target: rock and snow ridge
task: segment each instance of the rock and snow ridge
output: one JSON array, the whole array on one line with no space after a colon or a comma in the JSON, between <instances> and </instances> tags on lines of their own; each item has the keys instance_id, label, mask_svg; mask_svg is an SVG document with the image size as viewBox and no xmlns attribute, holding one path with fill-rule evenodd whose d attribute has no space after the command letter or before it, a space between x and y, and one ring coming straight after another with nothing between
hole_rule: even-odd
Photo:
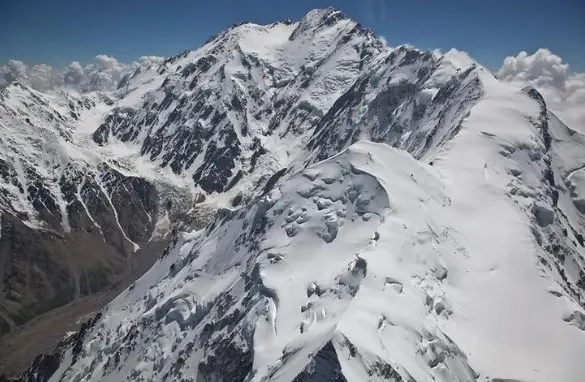
<instances>
[{"instance_id":1,"label":"rock and snow ridge","mask_svg":"<svg viewBox=\"0 0 585 382\"><path fill-rule=\"evenodd\" d=\"M104 251L118 254L109 268L120 269L124 253L135 250L155 236L173 231L167 223L190 219L181 212L202 210L200 203L192 209L192 202L206 201L205 206L230 208L248 202L287 170L291 172L334 154L358 139L382 141L406 148L416 156L433 155L440 143L453 135L471 103L481 95L474 67L461 69L443 57L409 47L389 49L367 29L343 16L340 12L328 9L312 11L299 23L284 22L268 25L240 24L216 36L198 50L171 57L158 67L142 68L123 80L115 92L42 94L16 81L2 91L1 113L3 153L0 157L3 177L1 208L35 234L38 227L62 234L81 232L80 241L91 231L92 240L109 241ZM29 293L18 275L10 285L8 298L18 300L11 308L13 316L24 303L38 307L39 295ZM12 256L10 272L17 274L29 266ZM134 201L133 213L122 213L131 193L144 196ZM72 297L80 294L69 292L70 285L52 287ZM77 280L84 277L85 269L67 271ZM166 214L167 200L174 199L171 221ZM9 318L9 327L21 319ZM7 238L18 236L14 229Z\"/></svg>"},{"instance_id":2,"label":"rock and snow ridge","mask_svg":"<svg viewBox=\"0 0 585 382\"><path fill-rule=\"evenodd\" d=\"M423 52L410 47L387 48L369 31L332 9L311 11L300 23L242 24L212 38L203 48L168 59L160 68L139 72L121 86L112 110L83 130L99 145L95 152L131 148L163 169L166 180L189 182L212 203L223 206L207 228L178 234L153 267L59 349L43 378L55 381L126 380L243 381L432 381L581 381L585 368L580 359L585 349L585 266L583 240L585 221L585 137L559 122L534 89L520 90L497 81L487 70L465 57ZM41 372L38 362L30 375Z\"/></svg>"},{"instance_id":3,"label":"rock and snow ridge","mask_svg":"<svg viewBox=\"0 0 585 382\"><path fill-rule=\"evenodd\" d=\"M172 227L161 231L159 223L165 215L180 216L184 207L180 206L181 199L189 199L192 195L178 183L134 171L117 158L111 158L87 144L89 134L84 130L86 123L91 129L91 121L114 103L111 95L99 93L84 95L74 94L46 95L19 83L13 83L0 93L0 216L1 223L0 250L2 289L0 296L0 335L9 332L38 315L75 299L105 289L117 277L128 272L133 255L140 247L145 248L169 235ZM176 200L176 206L166 208L167 199Z\"/></svg>"}]
</instances>

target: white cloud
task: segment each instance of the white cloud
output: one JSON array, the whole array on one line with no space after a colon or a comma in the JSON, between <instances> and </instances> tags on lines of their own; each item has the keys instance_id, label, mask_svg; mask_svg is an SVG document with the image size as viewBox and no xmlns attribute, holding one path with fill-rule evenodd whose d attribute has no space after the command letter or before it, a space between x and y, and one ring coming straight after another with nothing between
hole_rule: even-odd
<instances>
[{"instance_id":1,"label":"white cloud","mask_svg":"<svg viewBox=\"0 0 585 382\"><path fill-rule=\"evenodd\" d=\"M457 69L465 69L473 65L475 62L469 55L467 52L463 51L453 48L452 48L444 54L437 50L434 51L435 55L443 56L454 65Z\"/></svg>"},{"instance_id":2,"label":"white cloud","mask_svg":"<svg viewBox=\"0 0 585 382\"><path fill-rule=\"evenodd\" d=\"M563 62L562 58L556 55L547 49L540 49L530 56L527 52L521 52L515 57L506 57L502 66L497 74L501 80L521 86L531 85L539 90L552 110L566 123L572 127L585 132L585 73L572 72L569 65Z\"/></svg>"},{"instance_id":3,"label":"white cloud","mask_svg":"<svg viewBox=\"0 0 585 382\"><path fill-rule=\"evenodd\" d=\"M80 84L83 80L84 74L84 70L80 63L75 61L69 64L64 70L64 83L70 85L75 85Z\"/></svg>"},{"instance_id":4,"label":"white cloud","mask_svg":"<svg viewBox=\"0 0 585 382\"><path fill-rule=\"evenodd\" d=\"M165 59L164 57L156 56L142 56L138 58L137 63L141 66L147 67L150 66L158 65L162 64Z\"/></svg>"},{"instance_id":5,"label":"white cloud","mask_svg":"<svg viewBox=\"0 0 585 382\"><path fill-rule=\"evenodd\" d=\"M92 63L83 66L77 61L72 62L63 69L58 69L46 64L29 65L17 60L11 60L6 66L0 66L0 89L14 81L19 80L40 91L53 91L62 88L72 88L82 92L98 90L107 91L116 89L117 85L124 76L133 72L137 69L161 64L165 58L156 56L144 56L131 63L122 63L115 58L105 55L97 55Z\"/></svg>"},{"instance_id":6,"label":"white cloud","mask_svg":"<svg viewBox=\"0 0 585 382\"><path fill-rule=\"evenodd\" d=\"M106 55L97 55L95 58L95 65L96 65L98 69L105 70L118 70L120 69L120 65L116 59L112 57L110 57Z\"/></svg>"},{"instance_id":7,"label":"white cloud","mask_svg":"<svg viewBox=\"0 0 585 382\"><path fill-rule=\"evenodd\" d=\"M383 36L378 36L378 38L382 43L385 47L389 47L389 45L387 39Z\"/></svg>"},{"instance_id":8,"label":"white cloud","mask_svg":"<svg viewBox=\"0 0 585 382\"><path fill-rule=\"evenodd\" d=\"M10 60L8 64L8 68L11 74L16 77L21 77L26 76L26 66L23 62L16 60Z\"/></svg>"}]
</instances>

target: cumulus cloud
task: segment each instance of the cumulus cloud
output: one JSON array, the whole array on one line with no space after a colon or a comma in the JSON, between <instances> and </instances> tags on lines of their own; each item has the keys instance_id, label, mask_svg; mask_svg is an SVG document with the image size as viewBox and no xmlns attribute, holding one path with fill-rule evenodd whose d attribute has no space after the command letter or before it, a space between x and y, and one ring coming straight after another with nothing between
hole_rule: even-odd
<instances>
[{"instance_id":1,"label":"cumulus cloud","mask_svg":"<svg viewBox=\"0 0 585 382\"><path fill-rule=\"evenodd\" d=\"M573 72L568 64L563 62L562 58L556 55L547 49L540 49L530 56L527 52L521 52L515 57L506 57L497 74L501 80L521 86L531 85L539 90L553 111L566 123L570 126L585 132L585 73Z\"/></svg>"},{"instance_id":2,"label":"cumulus cloud","mask_svg":"<svg viewBox=\"0 0 585 382\"><path fill-rule=\"evenodd\" d=\"M0 89L17 80L21 81L39 91L50 92L64 88L68 88L83 92L98 90L105 91L114 90L125 75L130 74L139 69L159 65L164 61L164 57L152 56L144 56L131 63L124 63L111 56L103 55L97 55L92 62L84 66L76 61L72 62L64 68L60 69L45 64L29 65L17 60L10 60L6 66L0 66Z\"/></svg>"},{"instance_id":3,"label":"cumulus cloud","mask_svg":"<svg viewBox=\"0 0 585 382\"><path fill-rule=\"evenodd\" d=\"M381 41L384 46L389 47L389 45L387 39L383 36L378 36L379 40Z\"/></svg>"}]
</instances>

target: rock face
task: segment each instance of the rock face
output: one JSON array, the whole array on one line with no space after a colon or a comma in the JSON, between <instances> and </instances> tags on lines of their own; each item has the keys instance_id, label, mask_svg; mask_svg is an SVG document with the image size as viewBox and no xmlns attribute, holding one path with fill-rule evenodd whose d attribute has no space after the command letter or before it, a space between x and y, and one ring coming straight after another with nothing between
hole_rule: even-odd
<instances>
[{"instance_id":1,"label":"rock face","mask_svg":"<svg viewBox=\"0 0 585 382\"><path fill-rule=\"evenodd\" d=\"M136 275L134 267L147 268L152 262L147 255L150 248L166 240L172 228L184 223L190 225L195 218L184 218L185 206L190 204L191 193L175 184L131 171L115 159L94 151L86 143L84 128L91 128L91 119L111 106L114 95L95 94L85 95L45 95L15 82L0 93L0 255L0 335L11 333L37 316L69 302L104 290L115 284L128 285ZM174 223L161 226L165 219Z\"/></svg>"},{"instance_id":2,"label":"rock face","mask_svg":"<svg viewBox=\"0 0 585 382\"><path fill-rule=\"evenodd\" d=\"M6 89L2 98L11 135L0 136L7 149L0 165L3 180L1 253L21 270L7 284L20 296L39 300L30 290L58 290L70 298L97 289L111 273L123 272L134 248L170 234L171 241L152 268L49 356L41 357L23 378L39 375L52 381L127 380L227 381L413 381L580 380L583 374L585 286L583 227L585 138L556 119L535 89L517 89L501 83L462 52L427 53L408 46L388 48L368 30L332 8L311 11L300 21L265 25L239 24L213 37L199 49L168 58L161 66L133 74L116 93L48 96L14 84ZM36 269L59 269L58 255L95 262L101 271L92 273L86 265L42 288L22 287ZM206 226L200 225L203 207L217 211ZM13 317L0 310L8 328L15 325ZM41 238L38 245L21 238L27 234ZM38 152L51 153L49 161L39 159ZM65 100L75 100L73 117ZM113 255L99 256L84 247Z\"/></svg>"},{"instance_id":3,"label":"rock face","mask_svg":"<svg viewBox=\"0 0 585 382\"><path fill-rule=\"evenodd\" d=\"M266 26L247 24L236 26L214 37L200 49L169 58L163 67L165 78L160 87L150 92L136 105L114 108L91 137L98 145L106 145L113 139L139 144L141 154L178 174L187 174L205 193L224 192L236 187L248 194L264 185L270 175L305 154L325 159L357 140L366 138L406 148L419 158L431 152L454 135L467 110L481 95L481 87L474 66L458 70L445 58L410 47L388 49L368 30L334 10L320 10L309 13L300 23L277 23Z\"/></svg>"},{"instance_id":4,"label":"rock face","mask_svg":"<svg viewBox=\"0 0 585 382\"><path fill-rule=\"evenodd\" d=\"M0 257L3 262L5 308L15 325L20 325L38 314L78 297L97 292L109 284L113 276L126 272L128 259L132 254L136 243L147 244L154 228L154 222L149 217L157 212L157 194L153 186L142 179L123 177L114 171L105 174L103 182L117 185L101 189L96 179L61 179L61 195L67 204L66 212L62 215L52 194L39 182L36 187L28 186L29 198L41 223L45 223L42 229L32 228L11 214L2 214L2 235L0 239ZM61 224L65 219L67 230Z\"/></svg>"}]
</instances>

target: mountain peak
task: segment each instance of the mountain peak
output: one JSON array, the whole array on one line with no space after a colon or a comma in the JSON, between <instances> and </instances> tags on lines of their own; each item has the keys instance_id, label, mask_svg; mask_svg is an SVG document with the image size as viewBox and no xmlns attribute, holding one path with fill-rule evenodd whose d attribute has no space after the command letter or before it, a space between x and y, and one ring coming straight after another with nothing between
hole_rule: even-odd
<instances>
[{"instance_id":1,"label":"mountain peak","mask_svg":"<svg viewBox=\"0 0 585 382\"><path fill-rule=\"evenodd\" d=\"M309 25L312 27L317 27L321 25L325 25L329 26L339 21L343 20L347 20L347 17L340 11L332 7L320 9L314 9L310 11L302 18L300 23L303 24Z\"/></svg>"},{"instance_id":2,"label":"mountain peak","mask_svg":"<svg viewBox=\"0 0 585 382\"><path fill-rule=\"evenodd\" d=\"M322 20L329 17L333 16L342 18L346 18L344 14L339 10L333 7L328 7L326 8L318 8L310 10L303 18L303 20L307 19L308 20Z\"/></svg>"},{"instance_id":3,"label":"mountain peak","mask_svg":"<svg viewBox=\"0 0 585 382\"><path fill-rule=\"evenodd\" d=\"M341 21L348 20L342 12L331 7L321 9L314 9L310 11L302 18L297 27L290 36L290 40L292 40L297 36L308 31L316 31L323 28L332 26Z\"/></svg>"},{"instance_id":4,"label":"mountain peak","mask_svg":"<svg viewBox=\"0 0 585 382\"><path fill-rule=\"evenodd\" d=\"M537 101L541 106L542 107L546 107L546 102L545 102L543 97L539 91L535 88L530 85L523 88L522 87L522 91L529 95L529 96Z\"/></svg>"}]
</instances>

